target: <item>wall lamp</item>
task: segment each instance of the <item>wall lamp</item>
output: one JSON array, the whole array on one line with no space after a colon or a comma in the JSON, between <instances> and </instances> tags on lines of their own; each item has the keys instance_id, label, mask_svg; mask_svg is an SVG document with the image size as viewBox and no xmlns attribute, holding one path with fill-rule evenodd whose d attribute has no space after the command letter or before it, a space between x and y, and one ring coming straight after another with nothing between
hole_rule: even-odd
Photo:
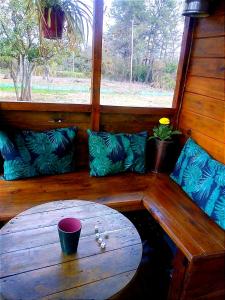
<instances>
[{"instance_id":1,"label":"wall lamp","mask_svg":"<svg viewBox=\"0 0 225 300\"><path fill-rule=\"evenodd\" d=\"M184 9L182 15L185 16L198 18L202 17L206 17L209 16L209 0L185 0L185 4Z\"/></svg>"}]
</instances>

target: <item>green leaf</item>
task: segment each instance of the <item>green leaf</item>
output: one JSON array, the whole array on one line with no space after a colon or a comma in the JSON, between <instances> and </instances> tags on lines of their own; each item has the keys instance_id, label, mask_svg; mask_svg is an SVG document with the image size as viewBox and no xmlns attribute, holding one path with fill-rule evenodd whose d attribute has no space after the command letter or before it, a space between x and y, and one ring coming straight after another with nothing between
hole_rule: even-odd
<instances>
[{"instance_id":1,"label":"green leaf","mask_svg":"<svg viewBox=\"0 0 225 300\"><path fill-rule=\"evenodd\" d=\"M153 136L152 136L148 139L157 138L161 140L169 140L171 139L173 135L180 134L181 134L181 132L177 130L173 130L173 126L171 125L165 125L161 124L157 126L159 127L154 127L153 130Z\"/></svg>"}]
</instances>

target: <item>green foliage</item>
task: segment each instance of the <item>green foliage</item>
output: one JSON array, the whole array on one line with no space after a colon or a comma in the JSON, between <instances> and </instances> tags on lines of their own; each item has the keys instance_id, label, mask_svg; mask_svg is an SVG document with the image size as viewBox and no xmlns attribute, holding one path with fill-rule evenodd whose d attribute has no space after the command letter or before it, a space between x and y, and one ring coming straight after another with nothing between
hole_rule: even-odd
<instances>
[{"instance_id":1,"label":"green foliage","mask_svg":"<svg viewBox=\"0 0 225 300\"><path fill-rule=\"evenodd\" d=\"M63 65L67 57L71 57L72 52L74 57L81 51L78 46L76 52L72 46L81 42L78 37L71 45L71 41L67 35L60 41L43 39L39 39L39 16L37 8L41 1L37 0L9 0L1 3L0 18L0 58L1 56L0 66L6 68L10 68L10 73L13 79L17 100L31 100L31 91L30 80L33 70L38 66L54 66ZM87 33L87 29L82 24L82 15L85 14L85 9L87 9L86 13L89 13L89 9L81 1L73 0L56 1L51 0L46 3L50 5L56 2L62 4L66 8L69 4L72 1L74 5L69 8L75 10L73 17L78 16L77 22ZM77 61L77 67L74 69L79 72L85 73L90 71L89 62L89 58L86 57ZM86 15L85 23L91 20ZM69 30L70 23L66 23ZM83 69L79 69L80 65L83 65ZM71 69L71 62L70 64L70 71Z\"/></svg>"},{"instance_id":2,"label":"green foliage","mask_svg":"<svg viewBox=\"0 0 225 300\"><path fill-rule=\"evenodd\" d=\"M161 124L156 127L153 128L153 136L152 136L148 139L157 138L161 140L171 140L173 135L181 134L181 132L177 130L173 130L173 126L171 125L167 125Z\"/></svg>"},{"instance_id":3,"label":"green foliage","mask_svg":"<svg viewBox=\"0 0 225 300\"><path fill-rule=\"evenodd\" d=\"M62 77L67 78L65 77L72 78L70 77L75 78L88 78L86 77L91 75L89 74L84 73L80 72L66 71L56 71L56 76L58 77Z\"/></svg>"},{"instance_id":4,"label":"green foliage","mask_svg":"<svg viewBox=\"0 0 225 300\"><path fill-rule=\"evenodd\" d=\"M8 68L7 70L8 65L5 61L4 64L1 64L2 67L4 67L4 68L0 68L0 74L7 75L8 73Z\"/></svg>"},{"instance_id":5,"label":"green foliage","mask_svg":"<svg viewBox=\"0 0 225 300\"><path fill-rule=\"evenodd\" d=\"M116 80L129 80L130 74L132 40L131 37L133 28L133 75L132 80L135 81L149 83L153 87L169 89L173 89L177 63L177 54L176 49L180 46L181 30L180 22L181 18L179 13L180 1L176 0L113 0L109 15L113 21L108 24L108 29L105 35L104 45L106 56L103 52L103 70L105 75L109 78ZM155 66L157 63L163 66L161 69ZM107 63L112 61L112 65ZM121 59L123 62L121 67Z\"/></svg>"},{"instance_id":6,"label":"green foliage","mask_svg":"<svg viewBox=\"0 0 225 300\"><path fill-rule=\"evenodd\" d=\"M126 24L132 20L136 22L141 21L146 17L146 8L145 1L143 0L136 1L128 0L123 0L117 1L119 0L114 0L112 3L111 14L113 18L121 22L123 23L121 24Z\"/></svg>"},{"instance_id":7,"label":"green foliage","mask_svg":"<svg viewBox=\"0 0 225 300\"><path fill-rule=\"evenodd\" d=\"M146 16L146 8L144 0L134 1L128 0L121 0L119 1L115 0L112 2L111 17L117 22L110 27L106 37L109 42L109 46L112 52L119 54L122 58L126 58L130 56L130 39L132 19L136 26L145 20Z\"/></svg>"},{"instance_id":8,"label":"green foliage","mask_svg":"<svg viewBox=\"0 0 225 300\"><path fill-rule=\"evenodd\" d=\"M60 6L62 5L62 1L58 0L41 0L39 1L37 0L37 2L40 2L42 8L43 7L47 7L45 8L54 7Z\"/></svg>"},{"instance_id":9,"label":"green foliage","mask_svg":"<svg viewBox=\"0 0 225 300\"><path fill-rule=\"evenodd\" d=\"M173 62L168 62L167 64L166 62L165 71L165 72L171 74L176 72L177 68L177 63Z\"/></svg>"},{"instance_id":10,"label":"green foliage","mask_svg":"<svg viewBox=\"0 0 225 300\"><path fill-rule=\"evenodd\" d=\"M162 83L161 88L163 88L167 90L171 90L175 88L175 82L176 84L175 77L176 76L171 76L171 74L167 74L163 73L161 79Z\"/></svg>"},{"instance_id":11,"label":"green foliage","mask_svg":"<svg viewBox=\"0 0 225 300\"><path fill-rule=\"evenodd\" d=\"M144 82L147 74L148 69L147 66L143 65L135 65L133 69L133 80L139 82Z\"/></svg>"},{"instance_id":12,"label":"green foliage","mask_svg":"<svg viewBox=\"0 0 225 300\"><path fill-rule=\"evenodd\" d=\"M39 48L39 47L35 45L33 46L32 46L28 49L27 54L28 59L31 63L31 61L35 61L36 59L40 57Z\"/></svg>"}]
</instances>

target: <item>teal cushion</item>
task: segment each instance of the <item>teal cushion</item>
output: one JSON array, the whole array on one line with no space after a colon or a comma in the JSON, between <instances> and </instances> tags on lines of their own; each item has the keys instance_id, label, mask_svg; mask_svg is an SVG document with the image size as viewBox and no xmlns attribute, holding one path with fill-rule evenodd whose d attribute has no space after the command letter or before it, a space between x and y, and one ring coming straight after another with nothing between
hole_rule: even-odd
<instances>
[{"instance_id":1,"label":"teal cushion","mask_svg":"<svg viewBox=\"0 0 225 300\"><path fill-rule=\"evenodd\" d=\"M10 134L0 131L0 151L4 161L3 167L4 169L4 174L3 178L7 180L13 180L21 178L31 177L46 174L56 174L69 172L73 171L74 140L76 135L76 130L75 126L70 128L63 128L51 130L43 132L25 131L15 132Z\"/></svg>"},{"instance_id":2,"label":"teal cushion","mask_svg":"<svg viewBox=\"0 0 225 300\"><path fill-rule=\"evenodd\" d=\"M122 133L116 134L104 132L96 132L89 130L87 130L89 137L89 147L90 169L90 176L104 176L118 173L122 172L129 171L140 173L144 173L146 169L145 162L145 154L148 132L143 132L135 134L128 134Z\"/></svg>"},{"instance_id":3,"label":"teal cushion","mask_svg":"<svg viewBox=\"0 0 225 300\"><path fill-rule=\"evenodd\" d=\"M181 186L181 187L200 208L220 226L225 230L225 165L215 160L204 150L191 139L188 139L179 157L175 167L171 175L170 175L173 180Z\"/></svg>"}]
</instances>

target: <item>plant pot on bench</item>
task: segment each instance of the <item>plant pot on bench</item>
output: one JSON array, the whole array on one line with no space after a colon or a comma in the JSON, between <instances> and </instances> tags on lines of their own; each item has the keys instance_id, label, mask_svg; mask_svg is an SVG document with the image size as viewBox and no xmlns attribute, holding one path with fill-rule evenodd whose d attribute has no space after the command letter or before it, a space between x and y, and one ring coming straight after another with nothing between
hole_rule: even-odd
<instances>
[{"instance_id":1,"label":"plant pot on bench","mask_svg":"<svg viewBox=\"0 0 225 300\"><path fill-rule=\"evenodd\" d=\"M173 140L164 141L159 139L154 139L154 143L152 147L154 150L153 149L152 166L152 172L158 173L159 172L170 172L172 168L172 163L175 151L175 144Z\"/></svg>"},{"instance_id":2,"label":"plant pot on bench","mask_svg":"<svg viewBox=\"0 0 225 300\"><path fill-rule=\"evenodd\" d=\"M154 127L153 132L153 136L149 138L152 140L150 150L151 155L150 162L151 160L150 167L151 171L156 173L165 172L171 172L176 159L177 149L175 141L173 138L173 136L181 132L177 130L173 130L173 126L169 125L171 121L167 118L162 118L158 121L160 123L158 127Z\"/></svg>"}]
</instances>

